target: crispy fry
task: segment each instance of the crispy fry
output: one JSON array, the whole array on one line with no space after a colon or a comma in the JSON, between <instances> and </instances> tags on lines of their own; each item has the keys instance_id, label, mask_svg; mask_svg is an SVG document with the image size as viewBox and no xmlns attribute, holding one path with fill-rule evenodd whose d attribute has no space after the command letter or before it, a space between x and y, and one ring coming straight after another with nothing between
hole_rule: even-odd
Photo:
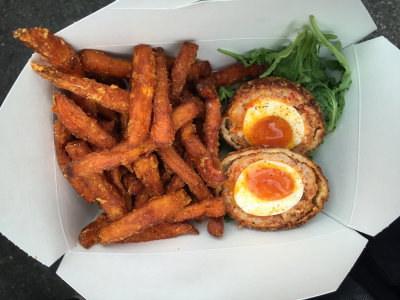
<instances>
[{"instance_id":1,"label":"crispy fry","mask_svg":"<svg viewBox=\"0 0 400 300\"><path fill-rule=\"evenodd\" d=\"M197 55L198 45L186 42L181 46L178 54L171 71L171 101L174 107L179 104L179 98L182 90L186 82L187 76L190 68L193 64Z\"/></svg>"},{"instance_id":2,"label":"crispy fry","mask_svg":"<svg viewBox=\"0 0 400 300\"><path fill-rule=\"evenodd\" d=\"M193 219L198 218L203 216L206 217L217 217L224 216L226 212L226 208L222 198L209 198L211 199L206 199L200 202L189 205L184 208L177 213L173 218L169 219L169 221L174 222L181 222L189 219Z\"/></svg>"},{"instance_id":3,"label":"crispy fry","mask_svg":"<svg viewBox=\"0 0 400 300\"><path fill-rule=\"evenodd\" d=\"M205 78L210 76L212 71L209 61L198 61L193 64L189 70L187 77L188 82L189 81L193 81L197 80L201 78Z\"/></svg>"},{"instance_id":4,"label":"crispy fry","mask_svg":"<svg viewBox=\"0 0 400 300\"><path fill-rule=\"evenodd\" d=\"M116 145L116 140L104 129L98 124L96 119L91 118L84 113L84 111L71 100L63 94L59 92L56 92L53 97L54 103L52 109L54 113L56 113L59 119L72 134L82 139L91 143L100 148L110 148Z\"/></svg>"},{"instance_id":5,"label":"crispy fry","mask_svg":"<svg viewBox=\"0 0 400 300\"><path fill-rule=\"evenodd\" d=\"M148 139L136 148L129 149L126 143L121 143L112 149L90 154L82 159L76 160L70 163L67 168L67 173L70 177L77 176L86 176L94 173L98 173L104 170L108 170L120 165L124 165L126 166L130 164L143 154L155 151L156 147L154 143L149 139ZM186 123L192 120L197 115L203 111L203 106L198 101L189 101L180 105L173 111L172 118L175 130L177 130Z\"/></svg>"},{"instance_id":6,"label":"crispy fry","mask_svg":"<svg viewBox=\"0 0 400 300\"><path fill-rule=\"evenodd\" d=\"M158 153L161 157L173 170L176 174L180 176L183 181L187 184L189 188L197 198L201 200L213 197L211 193L197 173L180 157L173 147L167 147L165 148L158 149Z\"/></svg>"},{"instance_id":7,"label":"crispy fry","mask_svg":"<svg viewBox=\"0 0 400 300\"><path fill-rule=\"evenodd\" d=\"M259 66L255 64L251 66L246 67L240 64L237 65L234 65L225 69L212 73L212 78L215 84L216 88L223 86L230 86L236 83L241 82L245 78L256 78L267 70L264 66Z\"/></svg>"},{"instance_id":8,"label":"crispy fry","mask_svg":"<svg viewBox=\"0 0 400 300\"><path fill-rule=\"evenodd\" d=\"M56 85L59 88L68 90L82 97L90 99L103 106L121 113L127 113L129 108L129 92L125 90L121 89L116 86L109 86L104 84L98 83L94 80L86 78L81 78L63 73L58 71L54 68L47 66L38 64L31 62L32 69L40 76Z\"/></svg>"},{"instance_id":9,"label":"crispy fry","mask_svg":"<svg viewBox=\"0 0 400 300\"><path fill-rule=\"evenodd\" d=\"M132 196L136 196L137 195L142 191L144 187L142 183L141 183L139 179L137 179L135 175L131 173L128 173L124 175L122 179L122 182L128 195Z\"/></svg>"},{"instance_id":10,"label":"crispy fry","mask_svg":"<svg viewBox=\"0 0 400 300\"><path fill-rule=\"evenodd\" d=\"M40 54L43 59L53 65L58 70L76 76L83 77L84 74L82 66L78 56L75 53L71 46L59 37L55 36L46 28L34 27L36 28L24 29L19 29L14 31L14 37L36 52Z\"/></svg>"},{"instance_id":11,"label":"crispy fry","mask_svg":"<svg viewBox=\"0 0 400 300\"><path fill-rule=\"evenodd\" d=\"M131 211L133 207L132 203L132 199L131 196L125 188L122 182L122 177L124 173L125 172L129 172L123 167L117 167L107 172L108 176L108 177L113 185L119 190L120 194L124 195L125 202L125 206L127 210L127 211Z\"/></svg>"},{"instance_id":12,"label":"crispy fry","mask_svg":"<svg viewBox=\"0 0 400 300\"><path fill-rule=\"evenodd\" d=\"M97 243L99 239L98 236L101 229L102 228L106 226L109 222L106 213L101 213L103 214L98 215L98 217L84 228L82 230L79 236L79 242L81 246L87 249Z\"/></svg>"},{"instance_id":13,"label":"crispy fry","mask_svg":"<svg viewBox=\"0 0 400 300\"><path fill-rule=\"evenodd\" d=\"M157 158L155 154L148 154L140 157L133 163L133 168L137 177L143 184L146 188L150 192L151 196L162 196L164 188L162 183L158 166L158 162Z\"/></svg>"},{"instance_id":14,"label":"crispy fry","mask_svg":"<svg viewBox=\"0 0 400 300\"><path fill-rule=\"evenodd\" d=\"M56 120L54 124L55 145L55 149L57 160L59 164L61 170L65 177L66 167L70 162L71 160L65 150L65 145L72 140L72 135L59 120ZM83 179L79 177L73 178L67 178L77 193L89 203L93 203L95 200L95 196L92 192L88 187L86 183Z\"/></svg>"},{"instance_id":15,"label":"crispy fry","mask_svg":"<svg viewBox=\"0 0 400 300\"><path fill-rule=\"evenodd\" d=\"M114 120L112 120L98 119L97 121L98 125L102 127L105 130L112 136L114 137L115 133L113 132L115 128L115 124L116 125Z\"/></svg>"},{"instance_id":16,"label":"crispy fry","mask_svg":"<svg viewBox=\"0 0 400 300\"><path fill-rule=\"evenodd\" d=\"M155 76L155 58L152 49L146 45L139 45L134 48L133 63L133 70L131 80L131 90L129 98L130 99L129 118L127 129L127 140L130 147L134 147L144 141L148 135L151 123L152 107L152 101L154 93L156 79Z\"/></svg>"},{"instance_id":17,"label":"crispy fry","mask_svg":"<svg viewBox=\"0 0 400 300\"><path fill-rule=\"evenodd\" d=\"M174 137L174 131L171 114L172 114L172 107L169 100L169 90L168 73L166 67L166 62L165 55L162 48L155 48L156 70L156 83L155 94L153 102L153 122L151 126L151 137L157 146L167 146L172 144Z\"/></svg>"},{"instance_id":18,"label":"crispy fry","mask_svg":"<svg viewBox=\"0 0 400 300\"><path fill-rule=\"evenodd\" d=\"M212 218L211 218L208 220L207 229L209 233L210 234L214 236L219 238L223 236L224 230L224 216L220 216L222 217Z\"/></svg>"},{"instance_id":19,"label":"crispy fry","mask_svg":"<svg viewBox=\"0 0 400 300\"><path fill-rule=\"evenodd\" d=\"M145 188L135 197L134 202L134 208L137 209L143 207L151 198L151 193L149 189Z\"/></svg>"},{"instance_id":20,"label":"crispy fry","mask_svg":"<svg viewBox=\"0 0 400 300\"><path fill-rule=\"evenodd\" d=\"M166 192L169 193L174 192L185 187L186 183L177 175L175 174L172 178L170 182L169 183L166 188Z\"/></svg>"},{"instance_id":21,"label":"crispy fry","mask_svg":"<svg viewBox=\"0 0 400 300\"><path fill-rule=\"evenodd\" d=\"M115 221L101 229L99 236L102 244L109 244L109 243L121 241L135 234L142 232L148 228L153 226L165 220L170 218L183 208L190 203L191 199L182 189L180 191L157 198L149 202L143 207L139 209L135 209L118 220Z\"/></svg>"},{"instance_id":22,"label":"crispy fry","mask_svg":"<svg viewBox=\"0 0 400 300\"><path fill-rule=\"evenodd\" d=\"M89 49L84 49L79 52L79 56L85 72L88 72L101 75L106 75L121 78L127 78L131 76L132 70L132 62L127 60L119 59L114 58L101 51Z\"/></svg>"},{"instance_id":23,"label":"crispy fry","mask_svg":"<svg viewBox=\"0 0 400 300\"><path fill-rule=\"evenodd\" d=\"M199 234L198 230L194 226L187 222L181 222L179 223L161 223L147 229L140 233L134 235L130 237L123 241L123 243L127 243L127 242L131 243L144 242L148 241L164 239L173 238L181 235L188 234L195 234L195 235Z\"/></svg>"},{"instance_id":24,"label":"crispy fry","mask_svg":"<svg viewBox=\"0 0 400 300\"><path fill-rule=\"evenodd\" d=\"M100 208L106 212L107 216L110 220L114 220L119 218L126 214L127 210L126 206L126 202L124 198L119 192L116 187L112 184L110 182L104 174L94 174L89 176L84 177L84 180L90 189L96 197L96 201L98 201ZM78 159L92 152L84 141L76 141L74 142L70 142L65 148L67 152L72 159Z\"/></svg>"},{"instance_id":25,"label":"crispy fry","mask_svg":"<svg viewBox=\"0 0 400 300\"><path fill-rule=\"evenodd\" d=\"M216 188L222 184L227 178L221 169L215 167L213 159L203 144L200 140L195 133L195 127L192 123L187 123L181 130L181 140L188 154L191 156L195 163L196 169L207 184L209 186Z\"/></svg>"},{"instance_id":26,"label":"crispy fry","mask_svg":"<svg viewBox=\"0 0 400 300\"><path fill-rule=\"evenodd\" d=\"M222 110L220 101L218 95L215 90L212 80L208 79L198 81L196 88L199 94L205 99L206 105L206 113L204 127L204 134L205 144L208 151L211 155L216 166L220 166L219 155L219 133L222 116L221 113Z\"/></svg>"}]
</instances>

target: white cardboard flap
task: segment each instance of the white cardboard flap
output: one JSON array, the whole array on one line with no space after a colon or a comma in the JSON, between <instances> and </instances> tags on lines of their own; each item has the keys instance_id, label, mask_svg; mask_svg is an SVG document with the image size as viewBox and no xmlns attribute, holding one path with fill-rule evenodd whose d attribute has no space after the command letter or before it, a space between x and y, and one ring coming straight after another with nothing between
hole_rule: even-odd
<instances>
[{"instance_id":1,"label":"white cardboard flap","mask_svg":"<svg viewBox=\"0 0 400 300\"><path fill-rule=\"evenodd\" d=\"M247 299L287 299L304 298L336 290L354 263L366 244L366 240L354 231L341 225L323 213L302 227L304 235L301 240L282 239L282 234L274 234L281 240L269 243L270 233L251 230L245 230L245 234L257 235L253 243L241 242L236 226L233 222L227 224L224 238L220 240L213 239L213 245L231 240L239 239L235 247L214 246L210 248L191 249L185 246L185 240L210 239L206 231L195 237L183 236L175 239L149 242L149 246L142 244L124 245L129 248L148 247L149 251L128 252L115 254L87 251L72 251L65 256L57 272L65 280L87 299ZM164 242L170 244L174 243L174 250L160 251ZM324 234L314 235L320 228L324 228ZM259 244L260 236L263 236L264 244ZM285 231L290 235L297 231Z\"/></svg>"},{"instance_id":2,"label":"white cardboard flap","mask_svg":"<svg viewBox=\"0 0 400 300\"><path fill-rule=\"evenodd\" d=\"M52 124L53 118L50 108L52 100L49 95L53 89L52 85L45 82L31 70L30 65L26 65L5 100L0 110L0 138L1 142L0 153L1 161L0 178L1 206L0 231L23 250L44 264L49 266L65 252L67 248L62 227L60 223L54 171L55 165Z\"/></svg>"},{"instance_id":3,"label":"white cardboard flap","mask_svg":"<svg viewBox=\"0 0 400 300\"><path fill-rule=\"evenodd\" d=\"M377 28L360 0L311 0L303 1L281 0L251 0L249 1L203 1L176 9L117 9L110 5L62 30L59 34L77 48L83 48L110 45L133 45L141 43L153 44L174 42L188 40L232 39L265 38L271 39L294 38L299 30L303 29L304 25L309 24L309 15L314 14L322 32L335 32L340 38L344 45L357 41Z\"/></svg>"},{"instance_id":4,"label":"white cardboard flap","mask_svg":"<svg viewBox=\"0 0 400 300\"><path fill-rule=\"evenodd\" d=\"M358 173L358 181L355 205L350 226L358 230L371 235L376 235L393 221L400 216L400 195L398 191L400 176L400 159L399 155L400 143L400 97L398 91L400 84L400 50L383 37L375 39L356 45L356 51L359 68L361 105L360 110L359 164Z\"/></svg>"}]
</instances>

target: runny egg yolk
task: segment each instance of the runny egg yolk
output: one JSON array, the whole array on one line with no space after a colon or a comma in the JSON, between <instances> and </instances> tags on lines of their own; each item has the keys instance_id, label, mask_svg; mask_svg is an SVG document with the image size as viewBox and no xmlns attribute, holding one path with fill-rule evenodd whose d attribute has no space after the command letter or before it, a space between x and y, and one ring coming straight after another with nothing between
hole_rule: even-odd
<instances>
[{"instance_id":1,"label":"runny egg yolk","mask_svg":"<svg viewBox=\"0 0 400 300\"><path fill-rule=\"evenodd\" d=\"M300 176L296 169L284 163L275 161L262 160L251 164L243 170L236 181L234 189L234 198L237 205L244 211L249 214L260 216L267 216L279 214L288 210L298 203L303 196L304 186Z\"/></svg>"},{"instance_id":2,"label":"runny egg yolk","mask_svg":"<svg viewBox=\"0 0 400 300\"><path fill-rule=\"evenodd\" d=\"M305 131L302 117L296 108L280 101L272 99L259 99L252 102L247 106L243 122L243 133L246 139L251 145L256 146L266 145L292 148L301 143Z\"/></svg>"}]
</instances>

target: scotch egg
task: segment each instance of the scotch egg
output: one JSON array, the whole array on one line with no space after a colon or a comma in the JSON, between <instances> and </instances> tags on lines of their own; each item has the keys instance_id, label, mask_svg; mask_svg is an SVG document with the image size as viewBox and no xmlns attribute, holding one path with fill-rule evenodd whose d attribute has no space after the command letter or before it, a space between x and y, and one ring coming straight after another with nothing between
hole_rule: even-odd
<instances>
[{"instance_id":1,"label":"scotch egg","mask_svg":"<svg viewBox=\"0 0 400 300\"><path fill-rule=\"evenodd\" d=\"M297 227L306 222L322 210L329 196L328 184L320 168L309 158L301 154L285 148L263 147L251 147L240 151L232 152L221 161L222 170L229 176L222 187L221 196L224 198L228 214L237 221L239 227L245 226L265 230L289 229Z\"/></svg>"},{"instance_id":2,"label":"scotch egg","mask_svg":"<svg viewBox=\"0 0 400 300\"><path fill-rule=\"evenodd\" d=\"M221 134L227 142L236 149L241 149L253 146L272 146L288 148L300 153L310 153L319 146L325 134L325 127L321 110L315 102L311 93L299 85L282 78L274 77L267 77L250 81L243 84L236 90L233 98L222 120L221 127Z\"/></svg>"}]
</instances>

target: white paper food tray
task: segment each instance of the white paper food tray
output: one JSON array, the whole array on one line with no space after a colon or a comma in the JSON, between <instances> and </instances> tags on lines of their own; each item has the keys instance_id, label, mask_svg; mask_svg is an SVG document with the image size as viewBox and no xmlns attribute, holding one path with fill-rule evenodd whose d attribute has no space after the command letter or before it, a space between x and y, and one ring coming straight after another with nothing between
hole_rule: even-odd
<instances>
[{"instance_id":1,"label":"white paper food tray","mask_svg":"<svg viewBox=\"0 0 400 300\"><path fill-rule=\"evenodd\" d=\"M331 196L324 211L299 229L267 233L248 229L237 229L234 223L227 223L223 239L218 240L206 234L203 227L199 236L183 236L175 239L128 245L96 246L86 251L77 242L79 231L96 215L96 209L81 201L62 175L56 164L53 145L52 114L49 109L53 87L26 66L12 88L0 110L0 152L1 158L0 187L3 211L0 220L0 231L30 255L48 266L65 253L57 273L76 290L88 299L128 298L149 299L226 299L266 299L288 299L309 297L336 290L367 243L355 229L374 236L400 215L400 200L396 189L400 165L396 150L400 145L393 132L400 127L400 120L397 116L400 106L395 92L400 83L400 52L383 37L359 44L354 44L376 28L360 0L318 1L261 0L243 1L128 1L120 0L58 32L77 49L96 48L127 56L131 53L133 45L143 43L164 47L170 54L176 54L182 41L190 40L200 44L198 57L210 61L214 69L230 64L233 60L217 52L217 47L239 52L246 52L257 47L273 48L295 38L297 32L306 25L310 14L314 14L322 31L337 34L346 48L344 53L351 66L353 83L346 96L346 107L336 130L326 138L315 157L330 182Z\"/></svg>"}]
</instances>

